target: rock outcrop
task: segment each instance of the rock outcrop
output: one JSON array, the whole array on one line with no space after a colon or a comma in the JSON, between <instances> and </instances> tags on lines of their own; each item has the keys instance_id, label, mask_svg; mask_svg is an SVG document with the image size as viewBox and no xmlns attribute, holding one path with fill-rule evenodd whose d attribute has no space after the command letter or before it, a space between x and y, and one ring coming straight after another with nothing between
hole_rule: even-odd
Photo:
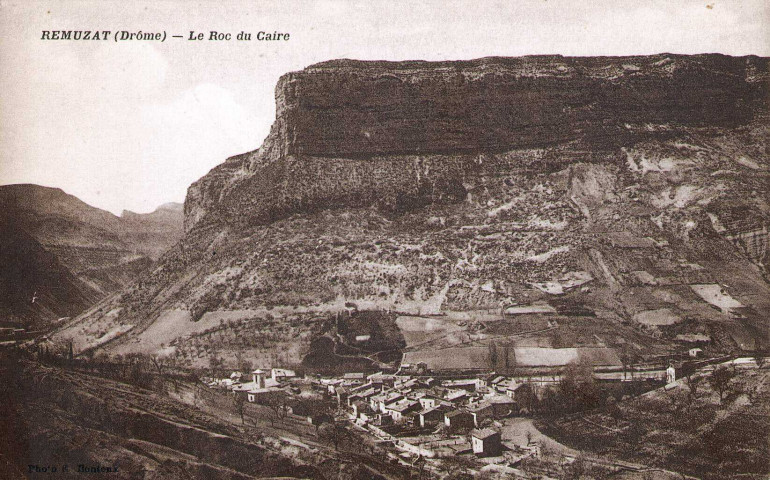
<instances>
[{"instance_id":1,"label":"rock outcrop","mask_svg":"<svg viewBox=\"0 0 770 480\"><path fill-rule=\"evenodd\" d=\"M260 149L231 158L189 187L185 208L185 237L140 281L76 319L57 334L57 339L74 339L78 349L99 345L111 353L174 352L193 365L206 366L205 351L256 359L266 364L299 364L317 334L324 331L324 316L350 308L394 311L404 315L455 314L469 318L468 336L485 327L502 336L543 330L542 345L602 345L651 355L677 351L676 335L709 335L715 354L750 348L770 331L770 286L766 279L767 225L770 221L770 127L768 123L768 58L663 55L644 57L567 58L563 57L490 58L463 62L326 62L283 76L276 89L276 121ZM470 325L488 312L513 304L553 307L547 319L536 313L488 326ZM719 291L718 303L743 306L738 310L717 309L699 294ZM448 335L440 346L460 348L465 335Z\"/></svg>"},{"instance_id":2,"label":"rock outcrop","mask_svg":"<svg viewBox=\"0 0 770 480\"><path fill-rule=\"evenodd\" d=\"M229 159L190 188L185 206L187 231L207 217L212 221L266 223L293 213L334 206L360 207L375 204L387 210L399 211L434 202L452 202L466 198L464 183L493 154L498 155L496 168L558 168L576 161L605 160L621 147L649 138L671 137L687 128L733 128L766 116L768 89L768 59L714 55L685 56L664 54L655 56L575 58L556 56L493 58L456 62L370 62L346 60L323 62L283 76L276 87L276 122L260 150Z\"/></svg>"}]
</instances>

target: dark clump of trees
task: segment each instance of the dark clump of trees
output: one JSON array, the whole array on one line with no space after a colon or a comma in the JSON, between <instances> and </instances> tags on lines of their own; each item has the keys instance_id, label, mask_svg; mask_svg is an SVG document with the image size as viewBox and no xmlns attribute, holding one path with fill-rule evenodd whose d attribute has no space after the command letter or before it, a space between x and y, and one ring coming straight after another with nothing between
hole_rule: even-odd
<instances>
[{"instance_id":1,"label":"dark clump of trees","mask_svg":"<svg viewBox=\"0 0 770 480\"><path fill-rule=\"evenodd\" d=\"M515 398L520 408L532 414L554 415L558 414L573 413L606 407L612 410L617 410L617 402L625 396L636 396L649 388L643 380L627 382L617 385L597 382L594 377L592 367L588 362L568 364L562 372L562 377L555 387L549 388L539 391L533 384L525 383L516 390Z\"/></svg>"},{"instance_id":2,"label":"dark clump of trees","mask_svg":"<svg viewBox=\"0 0 770 480\"><path fill-rule=\"evenodd\" d=\"M734 375L727 367L721 366L715 369L711 374L708 381L712 388L719 394L720 402L724 401L725 393L729 390L730 382Z\"/></svg>"}]
</instances>

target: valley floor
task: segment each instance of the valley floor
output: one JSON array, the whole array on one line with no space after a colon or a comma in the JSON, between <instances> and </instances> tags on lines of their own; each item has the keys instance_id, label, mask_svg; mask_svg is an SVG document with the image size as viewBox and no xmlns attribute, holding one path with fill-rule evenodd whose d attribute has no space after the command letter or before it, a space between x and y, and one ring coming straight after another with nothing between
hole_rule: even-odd
<instances>
[{"instance_id":1,"label":"valley floor","mask_svg":"<svg viewBox=\"0 0 770 480\"><path fill-rule=\"evenodd\" d=\"M7 349L1 357L3 421L0 425L0 468L3 478L51 478L51 468L56 467L58 477L78 476L77 469L117 469L110 478L152 479L199 478L227 479L270 478L364 479L371 478L467 478L480 469L472 455L429 462L421 469L395 461L392 448L342 422L336 438L321 435L318 428L291 416L278 417L268 406L245 403L242 419L229 394L204 387L194 376L146 373L149 389L103 377L105 372L30 361ZM543 454L505 472L483 471L487 478L680 478L682 473L695 478L763 478L769 471L767 433L770 428L770 370L746 362L728 367L734 371L723 400L707 381L714 368L710 366L686 380L598 410L535 420L521 417L502 420L503 441L520 445L537 442ZM691 396L688 384L700 376L696 395Z\"/></svg>"},{"instance_id":2,"label":"valley floor","mask_svg":"<svg viewBox=\"0 0 770 480\"><path fill-rule=\"evenodd\" d=\"M722 397L709 381L713 371L713 367L677 381L675 385L655 390L605 409L538 421L537 425L542 431L565 444L590 454L642 463L659 468L667 468L703 479L750 478L766 478L770 471L770 444L767 433L770 429L770 370L758 368L750 361L743 364L722 365L731 376Z\"/></svg>"}]
</instances>

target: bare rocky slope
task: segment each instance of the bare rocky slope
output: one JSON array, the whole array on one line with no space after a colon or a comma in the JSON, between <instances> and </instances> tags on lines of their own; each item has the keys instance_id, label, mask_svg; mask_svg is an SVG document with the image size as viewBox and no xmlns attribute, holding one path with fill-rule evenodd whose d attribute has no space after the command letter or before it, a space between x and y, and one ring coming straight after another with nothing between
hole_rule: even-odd
<instances>
[{"instance_id":1,"label":"bare rocky slope","mask_svg":"<svg viewBox=\"0 0 770 480\"><path fill-rule=\"evenodd\" d=\"M56 302L42 312L27 304L35 292L51 286L41 282L38 286L29 274L22 277L4 276L2 281L13 286L18 295L4 298L2 304L7 310L7 318L23 321L53 320L57 317L75 315L104 297L132 283L142 271L151 267L164 251L176 242L182 235L182 206L178 204L167 204L148 214L137 214L125 211L120 217L91 206L59 189L29 184L0 186L0 219L3 223L3 237L10 244L35 244L26 248L26 256L15 260L20 263L28 263L30 272L38 264L57 264L50 270L53 277L62 269L75 278L79 290L86 291L85 297L73 298L73 304ZM65 299L67 288L61 287L60 299ZM17 305L26 305L20 311ZM84 303L83 298L92 299Z\"/></svg>"},{"instance_id":2,"label":"bare rocky slope","mask_svg":"<svg viewBox=\"0 0 770 480\"><path fill-rule=\"evenodd\" d=\"M716 352L750 349L767 335L770 310L767 259L770 190L768 146L768 58L713 55L660 55L640 57L569 58L560 56L483 59L459 62L365 62L338 59L283 76L276 87L277 118L261 149L231 158L189 187L184 207L186 237L162 257L160 265L137 282L79 317L58 333L58 339L74 339L80 349L100 345L112 352L148 351L177 352L198 361L211 354L283 355L283 363L300 362L328 314L351 306L423 315L495 309L508 305L550 305L558 316L558 329L544 344L567 346L593 343L650 354L674 351L682 335L708 335ZM271 334L267 325L278 325L280 335ZM240 338L254 337L246 350Z\"/></svg>"}]
</instances>

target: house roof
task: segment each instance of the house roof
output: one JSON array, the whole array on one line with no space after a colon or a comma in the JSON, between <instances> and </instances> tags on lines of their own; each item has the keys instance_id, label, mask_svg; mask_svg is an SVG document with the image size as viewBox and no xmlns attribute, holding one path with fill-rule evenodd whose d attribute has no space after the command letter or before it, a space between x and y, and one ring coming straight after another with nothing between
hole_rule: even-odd
<instances>
[{"instance_id":1,"label":"house roof","mask_svg":"<svg viewBox=\"0 0 770 480\"><path fill-rule=\"evenodd\" d=\"M462 415L470 415L470 413L462 410L454 410L445 414L446 417L453 418Z\"/></svg>"},{"instance_id":2,"label":"house roof","mask_svg":"<svg viewBox=\"0 0 770 480\"><path fill-rule=\"evenodd\" d=\"M516 403L515 400L514 400L506 395L495 395L491 397L489 397L485 400L491 404L511 404Z\"/></svg>"},{"instance_id":3,"label":"house roof","mask_svg":"<svg viewBox=\"0 0 770 480\"><path fill-rule=\"evenodd\" d=\"M387 410L402 412L411 408L414 408L417 404L417 402L409 401L401 402L386 407Z\"/></svg>"},{"instance_id":4,"label":"house roof","mask_svg":"<svg viewBox=\"0 0 770 480\"><path fill-rule=\"evenodd\" d=\"M483 440L499 434L499 433L494 430L490 428L483 428L485 429L475 430L471 433L473 437Z\"/></svg>"},{"instance_id":5,"label":"house roof","mask_svg":"<svg viewBox=\"0 0 770 480\"><path fill-rule=\"evenodd\" d=\"M246 392L249 394L265 393L272 392L277 392L281 391L280 389L273 387L265 387L267 388L255 389L251 389Z\"/></svg>"},{"instance_id":6,"label":"house roof","mask_svg":"<svg viewBox=\"0 0 770 480\"><path fill-rule=\"evenodd\" d=\"M373 387L362 392L359 392L356 394L364 398L368 398L376 394L376 391Z\"/></svg>"},{"instance_id":7,"label":"house roof","mask_svg":"<svg viewBox=\"0 0 770 480\"><path fill-rule=\"evenodd\" d=\"M464 390L455 390L447 392L446 397L447 400L452 400L461 398L465 396L467 396L468 392Z\"/></svg>"},{"instance_id":8,"label":"house roof","mask_svg":"<svg viewBox=\"0 0 770 480\"><path fill-rule=\"evenodd\" d=\"M441 384L450 388L453 387L473 385L474 386L479 383L479 379L458 379L454 380L446 380Z\"/></svg>"},{"instance_id":9,"label":"house roof","mask_svg":"<svg viewBox=\"0 0 770 480\"><path fill-rule=\"evenodd\" d=\"M371 383L367 383L365 384L364 384L351 388L351 392L357 392L366 390L372 387L373 384Z\"/></svg>"},{"instance_id":10,"label":"house roof","mask_svg":"<svg viewBox=\"0 0 770 480\"><path fill-rule=\"evenodd\" d=\"M252 390L256 389L257 385L255 382L251 381L250 382L246 382L239 385L234 386L233 389L237 391ZM266 388L270 388L279 386L280 384L276 381L271 378L266 378L264 382Z\"/></svg>"},{"instance_id":11,"label":"house roof","mask_svg":"<svg viewBox=\"0 0 770 480\"><path fill-rule=\"evenodd\" d=\"M442 413L446 410L446 407L442 406L438 406L424 410L418 413L421 415L425 415L429 414L433 412Z\"/></svg>"},{"instance_id":12,"label":"house roof","mask_svg":"<svg viewBox=\"0 0 770 480\"><path fill-rule=\"evenodd\" d=\"M471 408L471 412L476 412L491 408L493 408L491 404L485 401L484 401L475 406L476 407Z\"/></svg>"}]
</instances>

